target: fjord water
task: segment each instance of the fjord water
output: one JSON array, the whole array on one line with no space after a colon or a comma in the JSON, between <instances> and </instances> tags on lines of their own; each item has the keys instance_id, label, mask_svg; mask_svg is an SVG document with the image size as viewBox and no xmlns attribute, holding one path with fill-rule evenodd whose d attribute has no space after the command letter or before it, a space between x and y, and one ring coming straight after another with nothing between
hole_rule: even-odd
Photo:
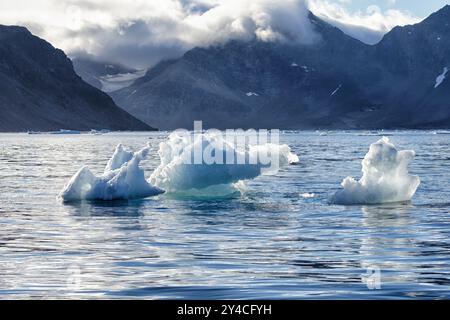
<instances>
[{"instance_id":1,"label":"fjord water","mask_svg":"<svg viewBox=\"0 0 450 320\"><path fill-rule=\"evenodd\" d=\"M0 134L0 298L153 298L230 299L425 298L450 298L450 136L447 132L409 131L384 132L399 149L414 149L418 155L410 166L410 173L421 176L421 184L411 203L365 206L341 206L328 204L328 200L346 176L360 177L361 161L371 144L379 139L379 134L356 132L286 132L280 137L301 157L298 165L285 167L276 175L259 177L247 184L242 194L227 198L181 198L165 195L139 200L64 204L57 200L57 195L67 181L85 163L96 173L101 173L118 142L137 151L148 142L153 146L149 158L141 164L149 176L159 163L157 152L159 142L167 138L168 133L111 133L100 135ZM362 281L369 270L380 270L381 289L373 291Z\"/></svg>"}]
</instances>

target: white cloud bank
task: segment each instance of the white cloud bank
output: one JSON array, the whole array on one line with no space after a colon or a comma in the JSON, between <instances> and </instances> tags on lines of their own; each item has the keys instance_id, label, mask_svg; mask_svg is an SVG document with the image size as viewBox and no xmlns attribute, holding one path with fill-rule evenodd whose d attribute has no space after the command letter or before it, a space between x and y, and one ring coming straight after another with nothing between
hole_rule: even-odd
<instances>
[{"instance_id":1,"label":"white cloud bank","mask_svg":"<svg viewBox=\"0 0 450 320\"><path fill-rule=\"evenodd\" d=\"M341 27L349 34L371 42L374 34L379 35L389 30L394 26L415 22L420 20L396 10L380 11L373 8L365 13L350 14L341 5L322 0L166 0L136 0L131 2L119 0L71 0L67 1L47 0L1 0L0 5L0 23L10 25L24 25L37 35L46 39L56 46L73 55L85 52L113 62L119 62L136 67L146 67L166 58L176 57L193 47L222 42L231 39L244 39L256 37L264 41L284 40L308 43L314 41L315 35L307 18L308 8L321 17Z\"/></svg>"}]
</instances>

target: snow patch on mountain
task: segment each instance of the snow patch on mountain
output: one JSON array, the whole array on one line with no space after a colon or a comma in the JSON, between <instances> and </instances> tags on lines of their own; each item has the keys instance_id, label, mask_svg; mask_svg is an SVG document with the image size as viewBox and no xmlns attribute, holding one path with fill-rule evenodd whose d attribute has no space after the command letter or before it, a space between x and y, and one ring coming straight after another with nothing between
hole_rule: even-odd
<instances>
[{"instance_id":1,"label":"snow patch on mountain","mask_svg":"<svg viewBox=\"0 0 450 320\"><path fill-rule=\"evenodd\" d=\"M330 96L334 96L337 92L338 93L339 90L341 89L342 85L341 83L331 94Z\"/></svg>"},{"instance_id":2,"label":"snow patch on mountain","mask_svg":"<svg viewBox=\"0 0 450 320\"><path fill-rule=\"evenodd\" d=\"M446 76L449 70L448 67L444 67L443 72L443 73L439 75L436 79L436 82L434 88L435 88L439 87L446 78Z\"/></svg>"}]
</instances>

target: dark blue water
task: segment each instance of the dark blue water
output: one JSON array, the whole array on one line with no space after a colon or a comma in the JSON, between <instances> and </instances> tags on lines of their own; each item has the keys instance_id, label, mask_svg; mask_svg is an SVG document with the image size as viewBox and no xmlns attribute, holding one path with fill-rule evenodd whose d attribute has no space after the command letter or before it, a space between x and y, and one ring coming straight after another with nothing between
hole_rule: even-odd
<instances>
[{"instance_id":1,"label":"dark blue water","mask_svg":"<svg viewBox=\"0 0 450 320\"><path fill-rule=\"evenodd\" d=\"M158 143L166 138L166 133L83 135L44 135L0 134L0 298L147 298L232 299L337 299L450 298L450 135L430 132L404 132L391 132L390 140L401 149L414 149L417 154L409 172L420 176L422 182L411 203L376 206L338 206L328 204L328 198L337 190L342 179L349 175L360 177L360 163L370 144L381 138L360 132L319 134L315 132L293 132L282 135L282 142L288 143L300 157L300 164L283 168L276 176L262 176L248 183L241 195L223 199L179 199L165 195L141 200L94 203L63 204L55 198L67 180L85 163L100 174L118 142L136 150L149 141L155 149L149 160L143 164L148 174L159 164ZM380 289L370 289L363 276L372 270L378 271Z\"/></svg>"}]
</instances>

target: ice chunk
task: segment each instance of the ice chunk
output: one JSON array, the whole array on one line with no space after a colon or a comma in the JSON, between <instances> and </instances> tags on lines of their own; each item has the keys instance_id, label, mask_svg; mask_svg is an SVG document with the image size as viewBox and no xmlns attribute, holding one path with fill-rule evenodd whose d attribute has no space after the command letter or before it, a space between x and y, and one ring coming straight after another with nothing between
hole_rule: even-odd
<instances>
[{"instance_id":1,"label":"ice chunk","mask_svg":"<svg viewBox=\"0 0 450 320\"><path fill-rule=\"evenodd\" d=\"M48 132L49 134L53 134L57 135L61 134L62 135L81 134L81 131L75 130L71 130L61 129L58 131Z\"/></svg>"},{"instance_id":2,"label":"ice chunk","mask_svg":"<svg viewBox=\"0 0 450 320\"><path fill-rule=\"evenodd\" d=\"M134 153L129 151L124 150L123 144L119 144L116 148L114 153L113 155L108 162L105 168L104 172L105 174L111 171L118 169L124 164L133 159Z\"/></svg>"},{"instance_id":3,"label":"ice chunk","mask_svg":"<svg viewBox=\"0 0 450 320\"><path fill-rule=\"evenodd\" d=\"M148 146L135 153L124 150L123 146L119 144L101 176L97 177L85 166L80 169L70 180L58 196L65 201L96 200L135 199L136 198L143 198L163 193L162 189L155 187L148 183L144 176L144 172L139 166L140 161L146 157L150 149Z\"/></svg>"},{"instance_id":4,"label":"ice chunk","mask_svg":"<svg viewBox=\"0 0 450 320\"><path fill-rule=\"evenodd\" d=\"M303 193L299 195L301 196L301 197L306 199L313 198L316 196L314 193Z\"/></svg>"},{"instance_id":5,"label":"ice chunk","mask_svg":"<svg viewBox=\"0 0 450 320\"><path fill-rule=\"evenodd\" d=\"M278 167L299 161L298 157L292 153L290 148L286 145L270 144L250 145L243 149L230 142L221 134L215 134L207 132L197 134L173 132L166 141L161 143L158 151L161 163L150 177L150 183L168 191L178 192L193 189L198 190L220 185L228 187L238 181L252 179L262 174L270 174L277 171ZM271 163L260 161L262 154L270 159L278 162L279 166L275 166ZM214 161L203 158L196 162L196 155L212 155ZM238 159L246 159L245 163L241 163Z\"/></svg>"},{"instance_id":6,"label":"ice chunk","mask_svg":"<svg viewBox=\"0 0 450 320\"><path fill-rule=\"evenodd\" d=\"M443 70L443 73L439 75L436 79L436 82L434 88L436 88L441 85L446 78L446 76L449 70L446 66Z\"/></svg>"},{"instance_id":7,"label":"ice chunk","mask_svg":"<svg viewBox=\"0 0 450 320\"><path fill-rule=\"evenodd\" d=\"M415 156L415 152L411 150L397 151L394 145L390 143L388 138L384 137L377 142L371 145L369 151L364 158L362 162L362 178L358 181L351 177L345 178L341 184L343 189L338 191L332 198L332 202L336 204L376 204L407 201L411 200L417 189L420 183L419 177L409 175L407 168L409 164Z\"/></svg>"},{"instance_id":8,"label":"ice chunk","mask_svg":"<svg viewBox=\"0 0 450 320\"><path fill-rule=\"evenodd\" d=\"M249 97L254 96L258 96L260 95L254 92L247 92L246 95L247 96Z\"/></svg>"}]
</instances>

